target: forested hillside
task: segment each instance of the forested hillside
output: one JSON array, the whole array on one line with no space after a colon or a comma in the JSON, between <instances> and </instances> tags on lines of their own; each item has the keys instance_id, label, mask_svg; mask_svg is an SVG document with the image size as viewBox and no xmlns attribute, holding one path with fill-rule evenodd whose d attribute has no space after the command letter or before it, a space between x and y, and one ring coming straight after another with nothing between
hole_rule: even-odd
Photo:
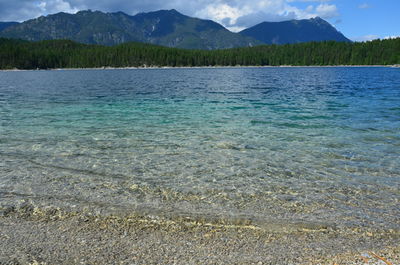
<instances>
[{"instance_id":1,"label":"forested hillside","mask_svg":"<svg viewBox=\"0 0 400 265\"><path fill-rule=\"evenodd\" d=\"M265 45L254 47L209 51L203 50L189 50L170 48L140 43L127 43L116 46L85 45L67 40L59 40L35 42L5 39L0 39L0 69L41 69L64 68L130 67L157 66L247 66L252 65L256 66L301 65L387 65L400 64L400 38L395 39L381 40L359 43L349 43L329 41L282 45Z\"/></svg>"},{"instance_id":2,"label":"forested hillside","mask_svg":"<svg viewBox=\"0 0 400 265\"><path fill-rule=\"evenodd\" d=\"M236 33L231 32L219 24L213 21L195 18L184 15L173 9L171 10L162 10L145 13L141 13L131 16L122 12L109 13L105 13L98 11L80 11L75 14L61 13L45 16L29 20L22 23L6 27L2 32L0 29L0 37L26 40L33 41L67 39L86 44L94 44L111 46L129 42L139 42L170 47L190 49L202 49L209 50L239 47L245 47L259 45L263 43L255 39Z\"/></svg>"}]
</instances>

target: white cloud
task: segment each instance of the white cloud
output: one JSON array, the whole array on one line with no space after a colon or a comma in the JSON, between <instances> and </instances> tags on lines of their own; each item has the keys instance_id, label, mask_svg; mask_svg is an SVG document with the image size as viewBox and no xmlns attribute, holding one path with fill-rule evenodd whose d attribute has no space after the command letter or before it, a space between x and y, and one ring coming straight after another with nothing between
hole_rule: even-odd
<instances>
[{"instance_id":1,"label":"white cloud","mask_svg":"<svg viewBox=\"0 0 400 265\"><path fill-rule=\"evenodd\" d=\"M323 18L331 18L335 17L339 15L336 5L326 4L321 4L316 7L316 12L318 15L319 16Z\"/></svg>"},{"instance_id":2,"label":"white cloud","mask_svg":"<svg viewBox=\"0 0 400 265\"><path fill-rule=\"evenodd\" d=\"M244 8L240 9L236 7L232 7L227 4L223 3L224 4L211 4L207 6L203 9L195 13L196 16L205 18L209 18L215 21L217 21L226 25L235 25L238 18L247 15L251 13L251 9L245 6Z\"/></svg>"},{"instance_id":3,"label":"white cloud","mask_svg":"<svg viewBox=\"0 0 400 265\"><path fill-rule=\"evenodd\" d=\"M314 8L314 6L312 5L311 5L307 6L307 8L305 10L305 12L309 13L313 12Z\"/></svg>"},{"instance_id":4,"label":"white cloud","mask_svg":"<svg viewBox=\"0 0 400 265\"><path fill-rule=\"evenodd\" d=\"M360 9L366 9L370 8L370 5L366 3L362 3L364 4L361 4L357 7Z\"/></svg>"},{"instance_id":5,"label":"white cloud","mask_svg":"<svg viewBox=\"0 0 400 265\"><path fill-rule=\"evenodd\" d=\"M379 38L379 36L378 35L370 34L368 35L360 36L352 38L352 40L358 42L362 42L374 40Z\"/></svg>"},{"instance_id":6,"label":"white cloud","mask_svg":"<svg viewBox=\"0 0 400 265\"><path fill-rule=\"evenodd\" d=\"M43 14L47 14L60 12L75 13L79 11L79 9L71 7L71 5L69 2L62 0L48 0L46 1L42 0L38 5L38 6L41 10Z\"/></svg>"},{"instance_id":7,"label":"white cloud","mask_svg":"<svg viewBox=\"0 0 400 265\"><path fill-rule=\"evenodd\" d=\"M0 21L24 21L30 19L35 18L39 16L44 15L60 12L76 13L80 9L76 7L73 7L69 0L39 0L41 1L24 0L12 1L0 0Z\"/></svg>"},{"instance_id":8,"label":"white cloud","mask_svg":"<svg viewBox=\"0 0 400 265\"><path fill-rule=\"evenodd\" d=\"M396 35L398 36L394 35L392 36L385 36L384 39L393 39L400 38L400 35Z\"/></svg>"},{"instance_id":9,"label":"white cloud","mask_svg":"<svg viewBox=\"0 0 400 265\"><path fill-rule=\"evenodd\" d=\"M321 2L319 3L325 2L329 2L332 0L289 0L286 2Z\"/></svg>"}]
</instances>

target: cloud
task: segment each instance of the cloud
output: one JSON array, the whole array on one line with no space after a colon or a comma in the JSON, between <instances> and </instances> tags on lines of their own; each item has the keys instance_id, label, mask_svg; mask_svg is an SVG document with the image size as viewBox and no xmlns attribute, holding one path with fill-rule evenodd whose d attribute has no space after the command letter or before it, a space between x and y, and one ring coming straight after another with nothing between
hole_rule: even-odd
<instances>
[{"instance_id":1,"label":"cloud","mask_svg":"<svg viewBox=\"0 0 400 265\"><path fill-rule=\"evenodd\" d=\"M300 0L263 0L255 1L256 0L241 1L236 0L228 1L218 0L205 6L194 14L194 15L198 17L211 19L220 23L232 31L237 31L254 25L264 21L275 21L273 22L295 19L307 19L313 17L319 16L326 19L334 17L339 15L336 5L322 3L330 0L301 0L299 1L317 2L318 6L309 5L306 7L301 8L290 3Z\"/></svg>"},{"instance_id":2,"label":"cloud","mask_svg":"<svg viewBox=\"0 0 400 265\"><path fill-rule=\"evenodd\" d=\"M386 36L382 39L393 39L400 38L400 35L395 35L391 36Z\"/></svg>"},{"instance_id":3,"label":"cloud","mask_svg":"<svg viewBox=\"0 0 400 265\"><path fill-rule=\"evenodd\" d=\"M12 1L0 0L0 21L22 21L40 16L49 14L53 13L62 12L74 13L80 10L78 8L74 8L68 0L46 0L36 1L26 0Z\"/></svg>"},{"instance_id":4,"label":"cloud","mask_svg":"<svg viewBox=\"0 0 400 265\"><path fill-rule=\"evenodd\" d=\"M146 12L163 9L176 9L184 14L205 19L210 19L218 22L230 29L236 31L246 27L252 26L263 21L281 21L291 19L303 19L318 16L326 19L338 16L338 11L336 5L332 3L337 0L171 0L167 1L163 0L144 1L134 0L114 0L112 1L102 0L0 0L0 21L22 21L44 15L60 12L74 13L80 10L90 9L108 12L122 11L128 14L133 15L139 12ZM306 7L301 2L309 2L310 4Z\"/></svg>"},{"instance_id":5,"label":"cloud","mask_svg":"<svg viewBox=\"0 0 400 265\"><path fill-rule=\"evenodd\" d=\"M217 4L212 4L207 6L203 9L195 13L196 16L209 18L222 23L223 24L230 26L236 25L238 17L239 18L245 16L251 13L251 9L250 11L248 7L245 6L243 9L236 8L224 3L221 3Z\"/></svg>"},{"instance_id":6,"label":"cloud","mask_svg":"<svg viewBox=\"0 0 400 265\"><path fill-rule=\"evenodd\" d=\"M325 2L329 2L332 0L289 0L286 2L321 2L319 3Z\"/></svg>"},{"instance_id":7,"label":"cloud","mask_svg":"<svg viewBox=\"0 0 400 265\"><path fill-rule=\"evenodd\" d=\"M47 1L43 0L39 2L37 6L39 7L44 14L50 13L65 12L71 13L75 13L80 10L76 8L72 8L70 3L66 1L62 0L49 0Z\"/></svg>"},{"instance_id":8,"label":"cloud","mask_svg":"<svg viewBox=\"0 0 400 265\"><path fill-rule=\"evenodd\" d=\"M352 38L352 40L358 42L362 42L374 40L379 38L379 36L378 35L370 34L368 35L360 36Z\"/></svg>"},{"instance_id":9,"label":"cloud","mask_svg":"<svg viewBox=\"0 0 400 265\"><path fill-rule=\"evenodd\" d=\"M325 4L321 4L317 6L316 11L319 16L325 18L331 18L335 17L339 15L337 8L335 5Z\"/></svg>"},{"instance_id":10,"label":"cloud","mask_svg":"<svg viewBox=\"0 0 400 265\"><path fill-rule=\"evenodd\" d=\"M360 9L367 9L371 7L369 4L365 3L361 4L357 7Z\"/></svg>"}]
</instances>

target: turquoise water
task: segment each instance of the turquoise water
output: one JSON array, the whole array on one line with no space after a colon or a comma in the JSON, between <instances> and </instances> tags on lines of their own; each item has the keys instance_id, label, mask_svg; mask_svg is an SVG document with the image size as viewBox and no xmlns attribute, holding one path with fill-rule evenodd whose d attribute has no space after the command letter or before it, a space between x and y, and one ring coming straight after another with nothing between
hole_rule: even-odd
<instances>
[{"instance_id":1,"label":"turquoise water","mask_svg":"<svg viewBox=\"0 0 400 265\"><path fill-rule=\"evenodd\" d=\"M302 222L331 224L338 226L370 226L400 229L400 69L390 68L232 68L210 69L158 69L0 72L0 207L17 206L25 201L43 207L57 207L100 214L129 214L134 212L172 217L179 216L228 220L247 220L259 224L286 222L291 223Z\"/></svg>"}]
</instances>

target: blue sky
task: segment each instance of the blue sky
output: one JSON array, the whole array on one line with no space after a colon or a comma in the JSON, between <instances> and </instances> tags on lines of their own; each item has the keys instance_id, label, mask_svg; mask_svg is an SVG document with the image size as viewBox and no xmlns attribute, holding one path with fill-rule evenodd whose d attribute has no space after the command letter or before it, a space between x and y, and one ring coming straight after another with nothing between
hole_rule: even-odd
<instances>
[{"instance_id":1,"label":"blue sky","mask_svg":"<svg viewBox=\"0 0 400 265\"><path fill-rule=\"evenodd\" d=\"M392 37L400 37L400 0L339 0L334 1L339 11L340 15L336 18L329 20L331 22L345 35L354 40L370 39ZM339 20L339 23L335 23L335 19Z\"/></svg>"},{"instance_id":2,"label":"blue sky","mask_svg":"<svg viewBox=\"0 0 400 265\"><path fill-rule=\"evenodd\" d=\"M319 16L327 20L332 24L348 38L359 41L381 38L400 36L400 0L154 0L150 1L136 0L0 0L0 21L22 21L40 16L61 12L75 13L80 10L93 9L107 12L122 11L131 15L141 12L155 11L161 9L175 9L186 15L217 21L232 31L238 31L264 21L280 21L294 19L304 19Z\"/></svg>"}]
</instances>

